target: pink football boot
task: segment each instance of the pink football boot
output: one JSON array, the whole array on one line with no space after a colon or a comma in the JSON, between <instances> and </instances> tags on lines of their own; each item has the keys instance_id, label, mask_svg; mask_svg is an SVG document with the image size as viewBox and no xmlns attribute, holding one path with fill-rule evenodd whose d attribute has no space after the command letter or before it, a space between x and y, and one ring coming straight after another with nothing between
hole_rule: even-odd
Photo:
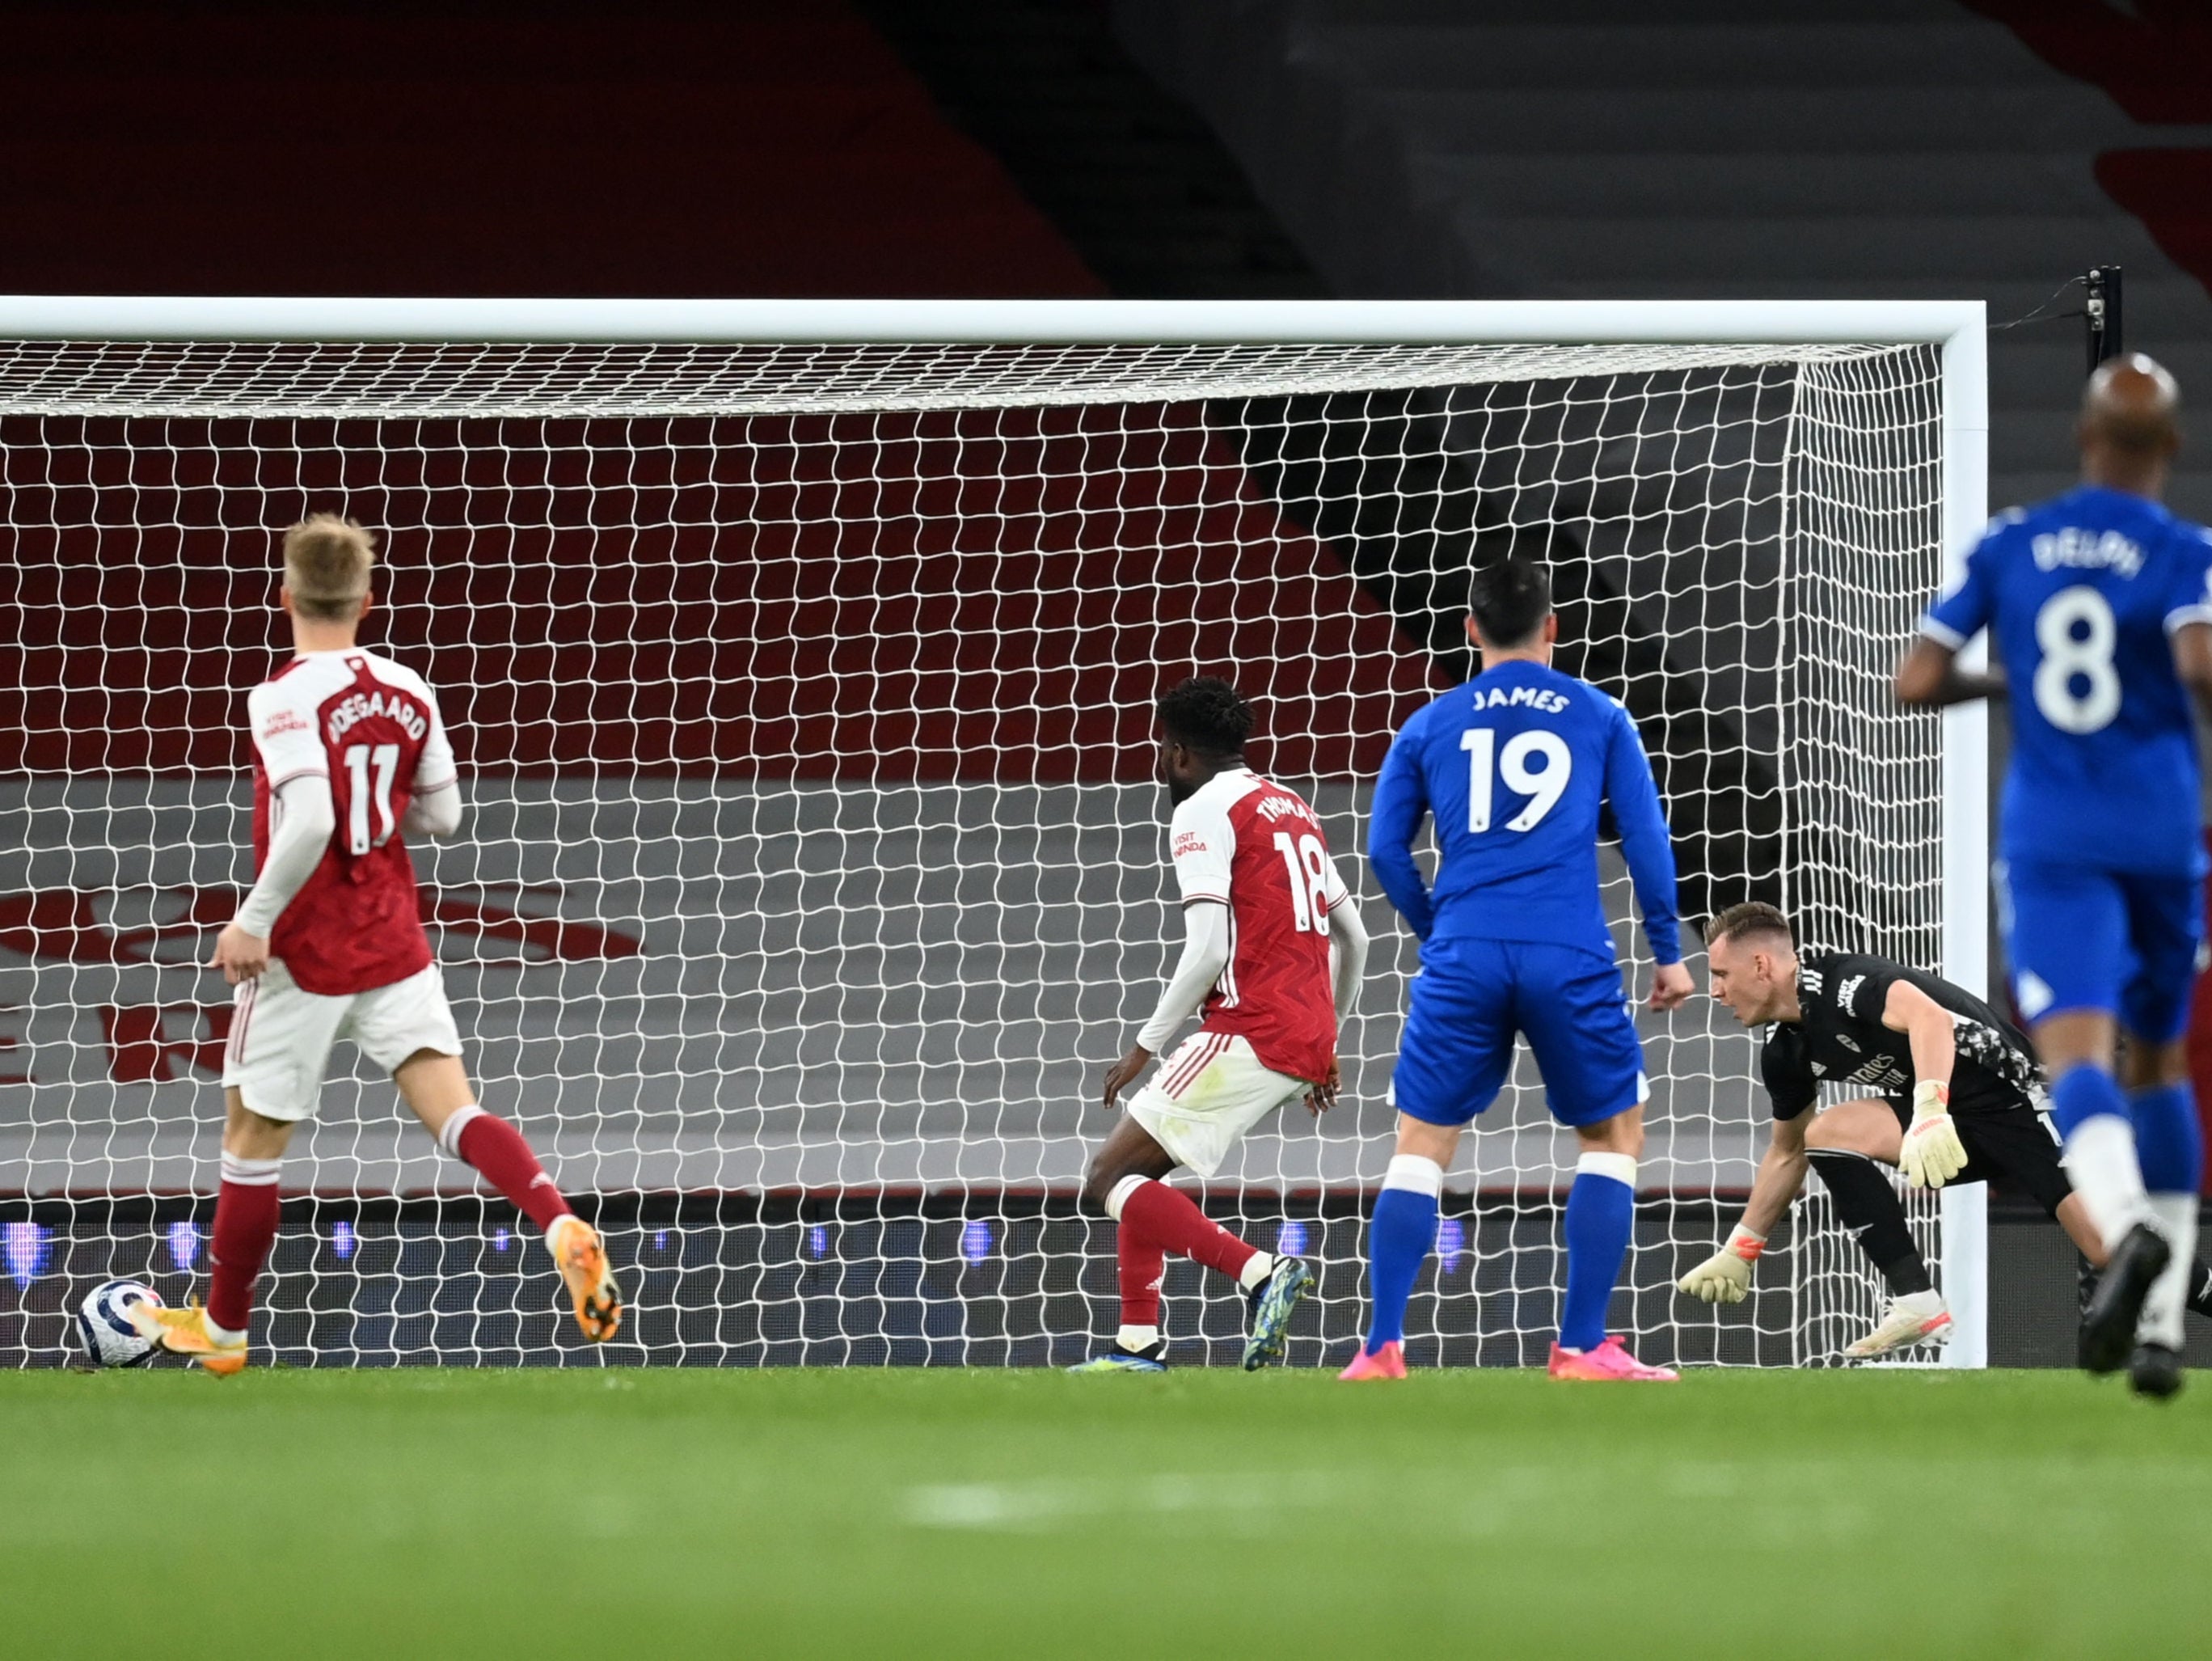
<instances>
[{"instance_id":1,"label":"pink football boot","mask_svg":"<svg viewBox=\"0 0 2212 1661\"><path fill-rule=\"evenodd\" d=\"M1554 1342L1550 1353L1548 1370L1550 1377L1559 1379L1624 1382L1679 1382L1679 1373L1672 1369L1640 1363L1626 1348L1620 1335L1609 1335L1595 1349L1581 1353L1567 1351Z\"/></svg>"},{"instance_id":2,"label":"pink football boot","mask_svg":"<svg viewBox=\"0 0 2212 1661\"><path fill-rule=\"evenodd\" d=\"M1364 1348L1339 1375L1340 1381L1401 1380L1407 1377L1401 1342L1392 1340L1374 1354L1368 1354Z\"/></svg>"}]
</instances>

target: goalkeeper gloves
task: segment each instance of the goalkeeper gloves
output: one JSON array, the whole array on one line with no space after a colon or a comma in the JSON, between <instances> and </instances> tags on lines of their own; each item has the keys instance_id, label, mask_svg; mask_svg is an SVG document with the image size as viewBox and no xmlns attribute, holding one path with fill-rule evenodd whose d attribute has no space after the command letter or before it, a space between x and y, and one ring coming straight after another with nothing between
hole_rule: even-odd
<instances>
[{"instance_id":1,"label":"goalkeeper gloves","mask_svg":"<svg viewBox=\"0 0 2212 1661\"><path fill-rule=\"evenodd\" d=\"M1709 1302L1740 1303L1746 1297L1752 1280L1753 1265L1765 1244L1765 1238L1738 1225L1721 1250L1680 1278L1676 1284L1679 1291Z\"/></svg>"},{"instance_id":2,"label":"goalkeeper gloves","mask_svg":"<svg viewBox=\"0 0 2212 1661\"><path fill-rule=\"evenodd\" d=\"M1913 1117L1903 1137L1898 1164L1911 1188L1939 1188L1957 1176L1967 1164L1967 1156L1948 1109L1948 1083L1926 1080L1915 1086Z\"/></svg>"}]
</instances>

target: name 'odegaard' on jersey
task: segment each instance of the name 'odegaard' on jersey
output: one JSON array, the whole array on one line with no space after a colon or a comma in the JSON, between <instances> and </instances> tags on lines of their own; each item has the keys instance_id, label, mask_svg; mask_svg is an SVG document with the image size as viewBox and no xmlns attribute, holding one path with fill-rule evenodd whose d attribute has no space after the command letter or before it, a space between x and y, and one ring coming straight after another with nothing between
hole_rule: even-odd
<instances>
[{"instance_id":1,"label":"name 'odegaard' on jersey","mask_svg":"<svg viewBox=\"0 0 2212 1661\"><path fill-rule=\"evenodd\" d=\"M358 721L374 716L385 716L395 721L415 743L422 741L428 729L428 714L397 691L387 697L381 691L364 694L357 692L335 704L326 715L326 737L329 743L335 744Z\"/></svg>"}]
</instances>

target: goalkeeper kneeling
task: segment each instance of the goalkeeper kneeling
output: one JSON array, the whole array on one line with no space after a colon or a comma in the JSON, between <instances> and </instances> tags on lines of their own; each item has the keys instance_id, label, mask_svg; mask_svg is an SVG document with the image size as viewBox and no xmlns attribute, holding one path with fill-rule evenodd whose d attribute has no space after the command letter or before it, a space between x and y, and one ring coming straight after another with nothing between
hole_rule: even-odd
<instances>
[{"instance_id":1,"label":"goalkeeper kneeling","mask_svg":"<svg viewBox=\"0 0 2212 1661\"><path fill-rule=\"evenodd\" d=\"M1711 1302L1741 1302L1768 1234L1800 1193L1808 1165L1822 1177L1841 1220L1886 1280L1891 1294L1881 1322L1844 1352L1855 1359L1878 1356L1917 1343L1948 1342L1952 1318L1912 1238L1886 1165L1901 1170L1915 1189L2004 1177L2053 1215L2092 1265L2102 1267L2106 1250L2062 1169L2060 1145L2046 1117L2044 1080L2030 1041L1981 1000L1942 979L1880 957L1797 952L1789 921L1774 907L1752 903L1726 910L1707 926L1711 995L1748 1025L1771 1025L1760 1066L1774 1116L1773 1131L1742 1218L1720 1250L1679 1280L1678 1290ZM2212 1286L2202 1262L2191 1266L2189 1306L2212 1316ZM1863 1086L1865 1095L1814 1111L1822 1084Z\"/></svg>"}]
</instances>

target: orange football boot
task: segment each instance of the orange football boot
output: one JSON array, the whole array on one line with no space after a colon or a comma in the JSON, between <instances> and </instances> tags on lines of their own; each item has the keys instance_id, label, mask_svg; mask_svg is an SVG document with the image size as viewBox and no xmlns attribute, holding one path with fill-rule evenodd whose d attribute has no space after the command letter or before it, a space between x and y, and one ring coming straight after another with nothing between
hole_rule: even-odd
<instances>
[{"instance_id":1,"label":"orange football boot","mask_svg":"<svg viewBox=\"0 0 2212 1661\"><path fill-rule=\"evenodd\" d=\"M571 1214L556 1218L546 1235L547 1245L562 1273L573 1301L575 1317L586 1337L592 1342L606 1342L619 1332L624 1306L599 1234L589 1225Z\"/></svg>"},{"instance_id":2,"label":"orange football boot","mask_svg":"<svg viewBox=\"0 0 2212 1661\"><path fill-rule=\"evenodd\" d=\"M204 1307L196 1301L183 1308L162 1307L142 1302L129 1305L128 1315L141 1335L164 1350L192 1359L204 1371L223 1377L241 1372L247 1364L247 1342L244 1335L227 1342L218 1340L208 1329Z\"/></svg>"}]
</instances>

